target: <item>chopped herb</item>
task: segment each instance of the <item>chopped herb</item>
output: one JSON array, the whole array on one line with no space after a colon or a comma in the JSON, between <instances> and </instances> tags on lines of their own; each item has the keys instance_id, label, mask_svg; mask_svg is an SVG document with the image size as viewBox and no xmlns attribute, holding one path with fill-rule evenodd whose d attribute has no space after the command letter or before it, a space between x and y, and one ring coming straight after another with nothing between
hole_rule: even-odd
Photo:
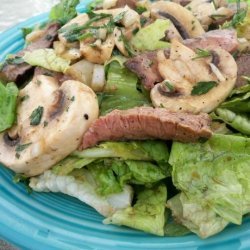
<instances>
[{"instance_id":1,"label":"chopped herb","mask_svg":"<svg viewBox=\"0 0 250 250\"><path fill-rule=\"evenodd\" d=\"M140 19L140 23L142 27L147 23L147 18L143 16L141 16Z\"/></svg>"},{"instance_id":2,"label":"chopped herb","mask_svg":"<svg viewBox=\"0 0 250 250\"><path fill-rule=\"evenodd\" d=\"M24 150L33 143L28 143L26 144L21 144L17 145L16 149L15 150L16 152L20 152Z\"/></svg>"},{"instance_id":3,"label":"chopped herb","mask_svg":"<svg viewBox=\"0 0 250 250\"><path fill-rule=\"evenodd\" d=\"M120 35L119 40L123 41L124 45L125 48L129 56L133 56L137 54L136 53L129 43L129 42L123 34L121 31L121 37Z\"/></svg>"},{"instance_id":4,"label":"chopped herb","mask_svg":"<svg viewBox=\"0 0 250 250\"><path fill-rule=\"evenodd\" d=\"M48 122L46 121L44 121L43 126L43 127L47 127L48 126Z\"/></svg>"},{"instance_id":5,"label":"chopped herb","mask_svg":"<svg viewBox=\"0 0 250 250\"><path fill-rule=\"evenodd\" d=\"M24 61L22 57L14 56L16 57L10 57L6 59L4 64L14 65L18 65L24 63Z\"/></svg>"},{"instance_id":6,"label":"chopped herb","mask_svg":"<svg viewBox=\"0 0 250 250\"><path fill-rule=\"evenodd\" d=\"M15 156L18 160L20 158L20 154L18 153L16 153Z\"/></svg>"},{"instance_id":7,"label":"chopped herb","mask_svg":"<svg viewBox=\"0 0 250 250\"><path fill-rule=\"evenodd\" d=\"M146 11L147 11L147 8L143 6L139 6L136 8L136 12L139 14L141 14Z\"/></svg>"},{"instance_id":8,"label":"chopped herb","mask_svg":"<svg viewBox=\"0 0 250 250\"><path fill-rule=\"evenodd\" d=\"M139 31L139 28L135 28L132 32L133 36L134 35Z\"/></svg>"},{"instance_id":9,"label":"chopped herb","mask_svg":"<svg viewBox=\"0 0 250 250\"><path fill-rule=\"evenodd\" d=\"M199 58L210 57L212 55L210 51L202 49L199 49L199 47L196 51L197 56L191 59L194 60Z\"/></svg>"},{"instance_id":10,"label":"chopped herb","mask_svg":"<svg viewBox=\"0 0 250 250\"><path fill-rule=\"evenodd\" d=\"M229 22L225 22L227 23L223 24L222 28L229 28L231 27L236 28L239 24L243 22L247 14L247 9L240 9L240 5L239 2L241 1L238 1L237 4L237 11L234 15L231 21Z\"/></svg>"},{"instance_id":11,"label":"chopped herb","mask_svg":"<svg viewBox=\"0 0 250 250\"><path fill-rule=\"evenodd\" d=\"M160 107L160 108L164 108L164 106L161 102Z\"/></svg>"},{"instance_id":12,"label":"chopped herb","mask_svg":"<svg viewBox=\"0 0 250 250\"><path fill-rule=\"evenodd\" d=\"M165 81L163 82L166 87L167 87L170 92L173 92L175 89L173 85L173 84L168 81Z\"/></svg>"},{"instance_id":13,"label":"chopped herb","mask_svg":"<svg viewBox=\"0 0 250 250\"><path fill-rule=\"evenodd\" d=\"M73 102L75 100L75 96L72 96L70 100Z\"/></svg>"},{"instance_id":14,"label":"chopped herb","mask_svg":"<svg viewBox=\"0 0 250 250\"><path fill-rule=\"evenodd\" d=\"M41 106L40 106L34 110L33 111L30 117L30 125L35 126L40 124L43 114L43 110L45 109Z\"/></svg>"},{"instance_id":15,"label":"chopped herb","mask_svg":"<svg viewBox=\"0 0 250 250\"><path fill-rule=\"evenodd\" d=\"M220 14L214 14L210 15L210 18L216 21L216 20L226 17L226 15Z\"/></svg>"},{"instance_id":16,"label":"chopped herb","mask_svg":"<svg viewBox=\"0 0 250 250\"><path fill-rule=\"evenodd\" d=\"M200 81L202 82L198 82L193 88L191 92L191 95L200 95L205 94L213 88L218 85L218 83L214 81Z\"/></svg>"},{"instance_id":17,"label":"chopped herb","mask_svg":"<svg viewBox=\"0 0 250 250\"><path fill-rule=\"evenodd\" d=\"M50 41L52 39L54 39L52 38L54 37L49 34L47 34L45 38L46 40Z\"/></svg>"},{"instance_id":18,"label":"chopped herb","mask_svg":"<svg viewBox=\"0 0 250 250\"><path fill-rule=\"evenodd\" d=\"M22 174L16 174L13 178L13 182L17 184L17 183L21 183L20 182L24 184L26 188L26 190L29 194L33 191L32 190L29 185L29 177L26 176Z\"/></svg>"},{"instance_id":19,"label":"chopped herb","mask_svg":"<svg viewBox=\"0 0 250 250\"><path fill-rule=\"evenodd\" d=\"M103 19L109 18L111 21L113 17L111 14L99 13L101 14L96 14L93 12L89 12L88 15L89 15L91 19L90 19L83 25L77 25L73 24L71 25L60 29L59 32L64 34L63 36L70 42L79 41L77 40L85 38L84 33L87 29L92 28L92 29L95 28L90 26L95 22L99 21ZM110 27L106 25L101 27L103 28L105 28L109 29ZM109 24L111 22L110 20ZM100 27L98 27L98 28L102 28ZM90 32L86 33L89 34L89 33Z\"/></svg>"},{"instance_id":20,"label":"chopped herb","mask_svg":"<svg viewBox=\"0 0 250 250\"><path fill-rule=\"evenodd\" d=\"M21 29L23 34L23 38L27 38L25 37L33 31L33 30L34 29L29 27L25 27Z\"/></svg>"},{"instance_id":21,"label":"chopped herb","mask_svg":"<svg viewBox=\"0 0 250 250\"><path fill-rule=\"evenodd\" d=\"M21 103L22 102L30 98L29 95L24 95L26 96L22 96L20 99Z\"/></svg>"},{"instance_id":22,"label":"chopped herb","mask_svg":"<svg viewBox=\"0 0 250 250\"><path fill-rule=\"evenodd\" d=\"M91 12L95 9L100 6L100 8L103 2L103 0L93 0L95 1L91 1L91 3L87 5L87 13Z\"/></svg>"},{"instance_id":23,"label":"chopped herb","mask_svg":"<svg viewBox=\"0 0 250 250\"><path fill-rule=\"evenodd\" d=\"M126 12L127 11L124 11L120 13L113 18L113 22L115 23L119 23L123 18Z\"/></svg>"}]
</instances>

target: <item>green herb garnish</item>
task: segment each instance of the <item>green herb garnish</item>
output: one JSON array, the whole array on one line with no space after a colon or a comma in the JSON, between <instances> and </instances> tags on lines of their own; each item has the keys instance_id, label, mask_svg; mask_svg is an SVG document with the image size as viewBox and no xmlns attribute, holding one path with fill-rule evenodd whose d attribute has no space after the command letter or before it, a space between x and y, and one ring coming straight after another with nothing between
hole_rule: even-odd
<instances>
[{"instance_id":1,"label":"green herb garnish","mask_svg":"<svg viewBox=\"0 0 250 250\"><path fill-rule=\"evenodd\" d=\"M136 11L138 14L142 14L143 12L147 11L147 8L142 6L138 6L136 9Z\"/></svg>"},{"instance_id":2,"label":"green herb garnish","mask_svg":"<svg viewBox=\"0 0 250 250\"><path fill-rule=\"evenodd\" d=\"M173 85L173 84L168 81L165 81L163 82L166 87L167 87L170 92L173 92L175 89Z\"/></svg>"},{"instance_id":3,"label":"green herb garnish","mask_svg":"<svg viewBox=\"0 0 250 250\"><path fill-rule=\"evenodd\" d=\"M196 52L197 56L191 59L194 60L200 58L210 57L212 55L210 51L202 49L198 49L200 48L196 49Z\"/></svg>"},{"instance_id":4,"label":"green herb garnish","mask_svg":"<svg viewBox=\"0 0 250 250\"><path fill-rule=\"evenodd\" d=\"M21 29L23 34L23 38L27 38L25 37L33 31L33 30L34 29L29 27L25 27Z\"/></svg>"},{"instance_id":5,"label":"green herb garnish","mask_svg":"<svg viewBox=\"0 0 250 250\"><path fill-rule=\"evenodd\" d=\"M24 95L26 96L22 96L20 99L21 103L22 102L26 100L29 99L29 95Z\"/></svg>"},{"instance_id":6,"label":"green herb garnish","mask_svg":"<svg viewBox=\"0 0 250 250\"><path fill-rule=\"evenodd\" d=\"M124 43L124 46L129 56L133 56L137 54L136 53L129 43L129 42L125 36L124 36L122 32L121 31L121 35L119 39Z\"/></svg>"},{"instance_id":7,"label":"green herb garnish","mask_svg":"<svg viewBox=\"0 0 250 250\"><path fill-rule=\"evenodd\" d=\"M30 117L30 125L35 126L39 125L41 121L44 109L42 106L40 106L34 110L33 111Z\"/></svg>"},{"instance_id":8,"label":"green herb garnish","mask_svg":"<svg viewBox=\"0 0 250 250\"><path fill-rule=\"evenodd\" d=\"M16 182L16 184L21 182L22 183L25 185L26 190L29 194L33 191L32 190L29 185L29 177L26 176L22 174L17 174L12 178L14 179L12 179L15 184Z\"/></svg>"},{"instance_id":9,"label":"green herb garnish","mask_svg":"<svg viewBox=\"0 0 250 250\"><path fill-rule=\"evenodd\" d=\"M26 148L32 144L33 143L28 143L26 144L21 144L17 145L17 146L15 150L17 152L21 152L26 149Z\"/></svg>"},{"instance_id":10,"label":"green herb garnish","mask_svg":"<svg viewBox=\"0 0 250 250\"><path fill-rule=\"evenodd\" d=\"M201 95L205 94L213 88L218 85L218 83L214 81L200 81L202 82L198 82L193 88L191 92L191 95Z\"/></svg>"}]
</instances>

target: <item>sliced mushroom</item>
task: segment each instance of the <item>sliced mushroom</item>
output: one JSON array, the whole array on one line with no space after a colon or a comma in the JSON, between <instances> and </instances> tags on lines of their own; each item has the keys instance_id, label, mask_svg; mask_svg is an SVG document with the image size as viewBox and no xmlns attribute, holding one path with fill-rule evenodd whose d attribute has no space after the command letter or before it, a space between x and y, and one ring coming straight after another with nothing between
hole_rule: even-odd
<instances>
[{"instance_id":1,"label":"sliced mushroom","mask_svg":"<svg viewBox=\"0 0 250 250\"><path fill-rule=\"evenodd\" d=\"M110 34L104 42L101 42L101 40L97 40L94 44L87 44L83 41L80 42L80 49L81 53L85 59L93 63L99 64L103 64L110 59L113 50L115 45L115 42L113 34Z\"/></svg>"},{"instance_id":2,"label":"sliced mushroom","mask_svg":"<svg viewBox=\"0 0 250 250\"><path fill-rule=\"evenodd\" d=\"M13 138L9 135L4 133L0 134L0 162L17 173L22 173L28 176L32 176L40 174L68 155L78 147L83 135L90 125L98 116L98 104L96 96L92 90L81 82L69 80L64 82L60 87L55 80L51 77L40 75L32 80L25 88L20 91L20 95L21 101L18 107L17 126L17 136ZM25 100L24 96L29 96Z\"/></svg>"},{"instance_id":3,"label":"sliced mushroom","mask_svg":"<svg viewBox=\"0 0 250 250\"><path fill-rule=\"evenodd\" d=\"M190 38L202 35L205 32L202 26L195 16L188 10L177 3L164 1L157 1L151 5L151 11L152 17L157 18L166 18L170 19L184 39Z\"/></svg>"},{"instance_id":4,"label":"sliced mushroom","mask_svg":"<svg viewBox=\"0 0 250 250\"><path fill-rule=\"evenodd\" d=\"M218 48L214 50L209 58L193 59L197 56L195 52L177 41L173 41L169 59L165 58L163 51L158 51L158 68L161 75L165 80L163 83L159 83L155 85L150 94L152 102L155 107L164 107L173 111L182 111L195 113L204 112L209 113L221 103L229 95L235 84L237 73L237 66L233 57L226 51ZM214 83L214 86L209 90L199 94L200 95L191 94L198 82L203 82L203 84L209 84ZM168 84L171 84L171 89L168 88ZM214 60L213 54L217 56Z\"/></svg>"},{"instance_id":5,"label":"sliced mushroom","mask_svg":"<svg viewBox=\"0 0 250 250\"><path fill-rule=\"evenodd\" d=\"M81 14L78 15L78 16L74 18L69 22L66 24L61 28L62 30L73 25L84 25L89 19L88 15L85 13ZM67 42L66 38L64 37L64 33L59 33L58 37L60 41L68 47L72 47L72 43Z\"/></svg>"},{"instance_id":6,"label":"sliced mushroom","mask_svg":"<svg viewBox=\"0 0 250 250\"><path fill-rule=\"evenodd\" d=\"M186 10L187 9L193 13L193 14L199 21L205 30L207 30L209 26L212 22L213 20L211 17L211 16L215 11L215 7L212 1L202 0L193 0L186 6Z\"/></svg>"}]
</instances>

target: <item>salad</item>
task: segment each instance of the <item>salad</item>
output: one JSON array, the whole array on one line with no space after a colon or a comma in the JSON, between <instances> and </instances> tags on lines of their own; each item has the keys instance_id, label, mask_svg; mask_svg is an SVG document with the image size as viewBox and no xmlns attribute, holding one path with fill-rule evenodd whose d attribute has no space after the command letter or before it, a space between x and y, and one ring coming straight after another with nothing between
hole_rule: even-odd
<instances>
[{"instance_id":1,"label":"salad","mask_svg":"<svg viewBox=\"0 0 250 250\"><path fill-rule=\"evenodd\" d=\"M74 197L89 205L105 217L103 223L125 226L160 236L178 236L193 233L204 239L220 232L230 223L240 225L243 219L250 211L250 14L247 1L229 3L222 0L207 1L197 0L150 1L144 0L94 0L84 13L77 13L78 0L62 0L50 10L48 22L32 27L22 28L26 46L16 54L8 56L0 66L0 163L15 172L14 182L24 182L30 192L60 192Z\"/></svg>"}]
</instances>

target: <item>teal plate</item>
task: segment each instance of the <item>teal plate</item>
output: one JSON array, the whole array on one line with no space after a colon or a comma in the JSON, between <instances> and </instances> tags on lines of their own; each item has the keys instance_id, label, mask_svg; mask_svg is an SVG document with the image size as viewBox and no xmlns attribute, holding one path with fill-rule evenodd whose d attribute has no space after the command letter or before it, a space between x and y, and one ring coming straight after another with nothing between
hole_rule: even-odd
<instances>
[{"instance_id":1,"label":"teal plate","mask_svg":"<svg viewBox=\"0 0 250 250\"><path fill-rule=\"evenodd\" d=\"M12 180L14 173L0 165L0 237L12 243L22 249L48 250L52 249L97 250L118 250L127 249L134 250L141 249L145 250L164 249L183 249L187 250L192 249L203 250L216 249L223 250L250 249L250 218L245 218L243 225L239 226L231 225L226 228L223 232L206 240L202 240L192 234L181 237L158 237L123 227L102 224L103 217L90 207L71 197L65 195L52 193L33 193L28 195L23 185L15 185ZM23 47L24 43L22 37L21 28L31 26L43 22L47 20L47 14L43 14L32 18L0 34L0 62L4 59L6 55L17 52ZM78 9L82 12L86 9L83 5Z\"/></svg>"}]
</instances>

